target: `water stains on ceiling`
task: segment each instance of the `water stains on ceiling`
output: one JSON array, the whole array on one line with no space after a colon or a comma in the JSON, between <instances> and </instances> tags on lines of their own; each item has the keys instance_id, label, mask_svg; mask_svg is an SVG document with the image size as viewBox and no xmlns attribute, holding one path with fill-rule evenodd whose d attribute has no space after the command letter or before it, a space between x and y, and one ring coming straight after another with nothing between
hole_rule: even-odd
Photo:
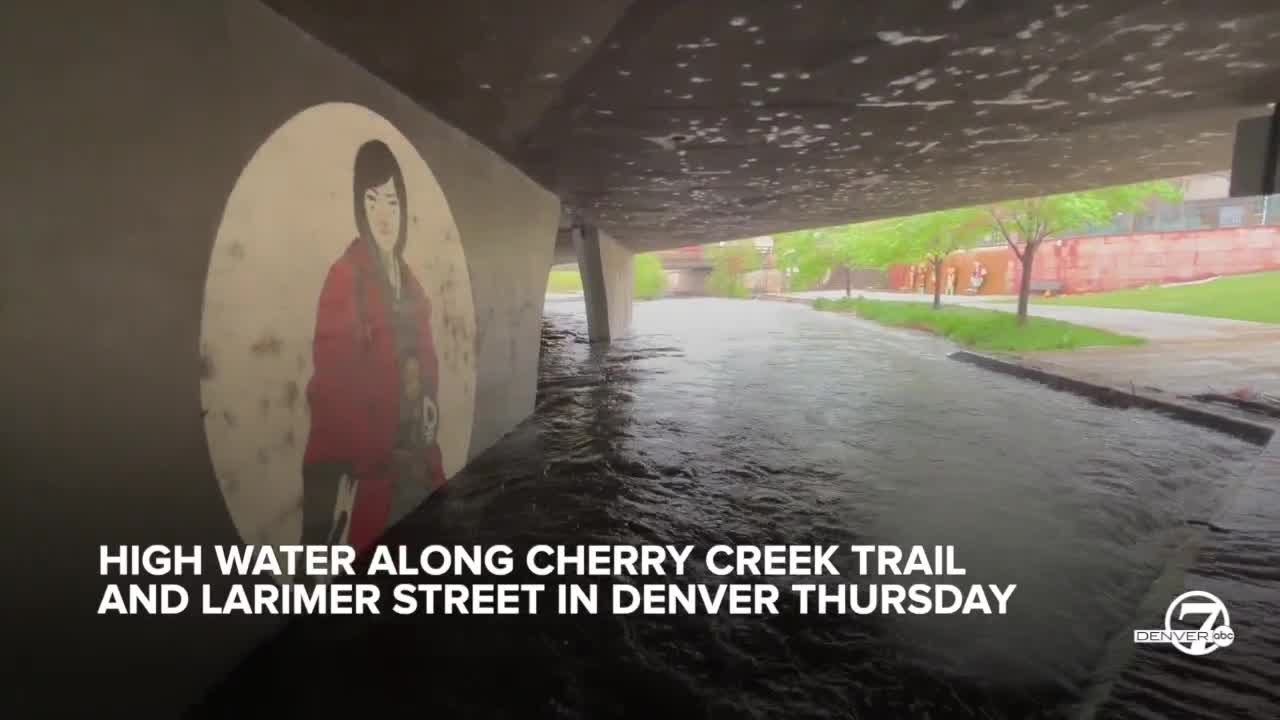
<instances>
[{"instance_id":1,"label":"water stains on ceiling","mask_svg":"<svg viewBox=\"0 0 1280 720\"><path fill-rule=\"evenodd\" d=\"M1115 0L1079 2L1036 0L736 0L568 0L358 4L329 0L268 0L278 11L510 160L635 250L662 248L1113 183L1221 169L1229 165L1234 123L1280 97L1280 5L1272 0Z\"/></svg>"}]
</instances>

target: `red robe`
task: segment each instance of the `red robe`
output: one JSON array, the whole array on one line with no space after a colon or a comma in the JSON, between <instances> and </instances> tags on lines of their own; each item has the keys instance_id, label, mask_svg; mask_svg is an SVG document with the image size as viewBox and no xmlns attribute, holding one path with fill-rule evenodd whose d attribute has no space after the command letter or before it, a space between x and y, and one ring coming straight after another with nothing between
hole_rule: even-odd
<instances>
[{"instance_id":1,"label":"red robe","mask_svg":"<svg viewBox=\"0 0 1280 720\"><path fill-rule=\"evenodd\" d=\"M348 463L358 483L351 513L348 542L361 552L380 536L389 520L398 472L391 459L399 427L402 387L395 333L379 260L368 241L357 238L330 268L319 298L313 348L314 373L306 390L312 418L303 463ZM417 334L417 355L422 391L433 400L437 398L438 368L430 325L430 305L420 284L403 261L399 259L402 301L407 303ZM426 447L424 490L433 490L444 483L442 459L438 443L433 440Z\"/></svg>"}]
</instances>

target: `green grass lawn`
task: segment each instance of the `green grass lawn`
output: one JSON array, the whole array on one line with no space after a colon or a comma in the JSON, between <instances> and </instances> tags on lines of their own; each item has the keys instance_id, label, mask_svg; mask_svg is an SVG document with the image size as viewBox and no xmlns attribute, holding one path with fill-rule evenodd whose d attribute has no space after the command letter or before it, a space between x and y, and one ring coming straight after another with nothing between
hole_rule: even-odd
<instances>
[{"instance_id":1,"label":"green grass lawn","mask_svg":"<svg viewBox=\"0 0 1280 720\"><path fill-rule=\"evenodd\" d=\"M658 257L650 254L638 254L633 257L633 299L638 301L656 299L664 296L667 285L667 276ZM571 294L583 292L583 284L579 271L570 269L550 270L546 292L556 294Z\"/></svg>"},{"instance_id":2,"label":"green grass lawn","mask_svg":"<svg viewBox=\"0 0 1280 720\"><path fill-rule=\"evenodd\" d=\"M1280 271L1225 277L1201 284L1172 287L1151 287L1083 295L1070 295L1049 299L1035 299L1037 303L1043 302L1067 305L1146 310L1271 323L1280 323Z\"/></svg>"},{"instance_id":3,"label":"green grass lawn","mask_svg":"<svg viewBox=\"0 0 1280 720\"><path fill-rule=\"evenodd\" d=\"M563 294L572 293L579 293L583 291L582 281L579 272L575 271L551 271L548 279L547 292Z\"/></svg>"},{"instance_id":4,"label":"green grass lawn","mask_svg":"<svg viewBox=\"0 0 1280 720\"><path fill-rule=\"evenodd\" d=\"M933 310L930 303L905 301L881 301L853 298L836 300L821 299L814 302L815 309L854 313L859 317L890 326L927 330L965 346L983 350L1014 352L1070 349L1093 346L1137 345L1145 342L1140 338L1115 334L1101 330L1043 318L1030 317L1024 326L1018 327L1014 313L946 305L940 310Z\"/></svg>"}]
</instances>

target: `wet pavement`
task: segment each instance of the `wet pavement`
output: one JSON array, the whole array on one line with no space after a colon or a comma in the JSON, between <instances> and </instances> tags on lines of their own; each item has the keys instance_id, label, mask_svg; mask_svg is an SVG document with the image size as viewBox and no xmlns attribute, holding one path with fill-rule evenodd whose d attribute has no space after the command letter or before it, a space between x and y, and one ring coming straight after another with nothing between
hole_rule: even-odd
<instances>
[{"instance_id":1,"label":"wet pavement","mask_svg":"<svg viewBox=\"0 0 1280 720\"><path fill-rule=\"evenodd\" d=\"M1104 379L1107 384L1119 387L1153 388L1178 396L1188 397L1204 394L1255 396L1260 394L1280 398L1280 329L1269 335L1214 341L1156 342L1134 347L1086 348L1069 351L1026 353L1021 357L1050 363L1068 374L1083 374Z\"/></svg>"},{"instance_id":2,"label":"wet pavement","mask_svg":"<svg viewBox=\"0 0 1280 720\"><path fill-rule=\"evenodd\" d=\"M1062 372L1089 376L1118 387L1154 388L1175 395L1190 396L1205 393L1229 394L1241 390L1280 397L1280 325L1150 311L1039 304L1032 300L1029 314L1147 339L1146 345L1088 348L1066 351L1026 353L1020 356L1052 364ZM1016 313L1016 299L1003 296L955 296L944 296L943 303ZM877 300L929 302L933 296L910 293L857 291L853 294ZM842 290L794 294L800 298L844 297Z\"/></svg>"},{"instance_id":3,"label":"wet pavement","mask_svg":"<svg viewBox=\"0 0 1280 720\"><path fill-rule=\"evenodd\" d=\"M868 299L892 301L932 302L933 298L932 294L853 289L851 297L861 296ZM1011 301L1016 302L1016 296L1006 295L973 295L958 294L942 296L943 304L973 305L983 305ZM787 296L809 300L821 298L834 299L846 298L845 290L822 290L791 293Z\"/></svg>"}]
</instances>

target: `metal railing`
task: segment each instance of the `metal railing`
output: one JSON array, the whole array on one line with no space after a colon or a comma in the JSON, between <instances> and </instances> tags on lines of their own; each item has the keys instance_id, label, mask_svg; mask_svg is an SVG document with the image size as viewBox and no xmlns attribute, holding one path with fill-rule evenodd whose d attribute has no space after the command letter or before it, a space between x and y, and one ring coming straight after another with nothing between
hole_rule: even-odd
<instances>
[{"instance_id":1,"label":"metal railing","mask_svg":"<svg viewBox=\"0 0 1280 720\"><path fill-rule=\"evenodd\" d=\"M1228 198L1209 200L1190 201L1179 204L1164 205L1144 214L1120 216L1110 225L1072 234L1078 236L1156 232L1188 231L1257 226L1280 223L1280 196L1262 196L1247 198Z\"/></svg>"},{"instance_id":2,"label":"metal railing","mask_svg":"<svg viewBox=\"0 0 1280 720\"><path fill-rule=\"evenodd\" d=\"M1280 194L1245 198L1227 198L1189 201L1177 204L1164 204L1144 214L1119 214L1111 224L1072 232L1063 237L1088 237L1167 232L1183 232L1269 225L1280 225ZM1005 245L1004 238L997 234L991 234L980 243L978 247L991 247Z\"/></svg>"}]
</instances>

